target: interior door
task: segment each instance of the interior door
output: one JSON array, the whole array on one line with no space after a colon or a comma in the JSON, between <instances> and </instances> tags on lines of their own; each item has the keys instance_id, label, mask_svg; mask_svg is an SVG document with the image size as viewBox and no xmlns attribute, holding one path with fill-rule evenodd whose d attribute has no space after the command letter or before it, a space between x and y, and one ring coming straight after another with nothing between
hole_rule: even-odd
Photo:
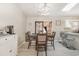
<instances>
[{"instance_id":1,"label":"interior door","mask_svg":"<svg viewBox=\"0 0 79 59\"><path fill-rule=\"evenodd\" d=\"M42 34L43 30L43 22L41 21L35 21L35 33L40 33L41 32Z\"/></svg>"},{"instance_id":2,"label":"interior door","mask_svg":"<svg viewBox=\"0 0 79 59\"><path fill-rule=\"evenodd\" d=\"M39 32L43 33L44 29L45 26L47 28L47 32L50 33L52 33L52 21L35 21L35 33L41 33Z\"/></svg>"}]
</instances>

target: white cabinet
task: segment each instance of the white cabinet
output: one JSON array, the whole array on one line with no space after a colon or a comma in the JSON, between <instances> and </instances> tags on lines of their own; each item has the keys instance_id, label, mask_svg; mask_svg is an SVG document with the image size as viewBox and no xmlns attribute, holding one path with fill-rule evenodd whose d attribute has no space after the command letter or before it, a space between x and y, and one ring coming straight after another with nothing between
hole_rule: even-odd
<instances>
[{"instance_id":1,"label":"white cabinet","mask_svg":"<svg viewBox=\"0 0 79 59\"><path fill-rule=\"evenodd\" d=\"M17 36L15 35L8 35L0 37L0 56L16 56L17 52Z\"/></svg>"}]
</instances>

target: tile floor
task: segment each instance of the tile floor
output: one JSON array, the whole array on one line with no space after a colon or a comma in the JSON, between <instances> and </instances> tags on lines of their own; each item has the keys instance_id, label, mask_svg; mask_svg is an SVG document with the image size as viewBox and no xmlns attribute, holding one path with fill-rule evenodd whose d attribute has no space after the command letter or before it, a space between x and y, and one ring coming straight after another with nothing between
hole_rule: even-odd
<instances>
[{"instance_id":1,"label":"tile floor","mask_svg":"<svg viewBox=\"0 0 79 59\"><path fill-rule=\"evenodd\" d=\"M55 41L55 51L51 45L48 45L47 55L50 56L79 56L79 50L69 50L69 49L65 47L57 41ZM27 49L28 45L28 42L25 42L22 46L18 48L18 56L36 56L37 53L35 49L35 46L31 46L30 49ZM45 56L45 52L41 52L40 51L39 56ZM34 42L33 41L33 43L34 43Z\"/></svg>"}]
</instances>

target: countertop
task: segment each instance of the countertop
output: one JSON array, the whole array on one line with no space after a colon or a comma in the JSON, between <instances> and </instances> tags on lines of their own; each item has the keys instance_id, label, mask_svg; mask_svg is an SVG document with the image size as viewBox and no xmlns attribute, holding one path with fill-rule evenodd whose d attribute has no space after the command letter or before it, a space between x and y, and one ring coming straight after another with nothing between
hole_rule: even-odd
<instances>
[{"instance_id":1,"label":"countertop","mask_svg":"<svg viewBox=\"0 0 79 59\"><path fill-rule=\"evenodd\" d=\"M15 34L0 34L0 38L7 36L13 35Z\"/></svg>"}]
</instances>

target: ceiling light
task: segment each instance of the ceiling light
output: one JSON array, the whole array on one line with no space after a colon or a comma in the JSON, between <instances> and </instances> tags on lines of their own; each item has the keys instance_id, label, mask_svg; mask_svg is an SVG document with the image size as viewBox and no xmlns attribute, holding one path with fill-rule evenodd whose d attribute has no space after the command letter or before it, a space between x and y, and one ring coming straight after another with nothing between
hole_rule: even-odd
<instances>
[{"instance_id":1,"label":"ceiling light","mask_svg":"<svg viewBox=\"0 0 79 59\"><path fill-rule=\"evenodd\" d=\"M40 13L40 15L45 15L43 16L49 15L49 9L47 5L47 3L42 4L44 5L40 5L39 11Z\"/></svg>"},{"instance_id":2,"label":"ceiling light","mask_svg":"<svg viewBox=\"0 0 79 59\"><path fill-rule=\"evenodd\" d=\"M63 11L69 11L78 3L70 3L66 5L62 10Z\"/></svg>"}]
</instances>

